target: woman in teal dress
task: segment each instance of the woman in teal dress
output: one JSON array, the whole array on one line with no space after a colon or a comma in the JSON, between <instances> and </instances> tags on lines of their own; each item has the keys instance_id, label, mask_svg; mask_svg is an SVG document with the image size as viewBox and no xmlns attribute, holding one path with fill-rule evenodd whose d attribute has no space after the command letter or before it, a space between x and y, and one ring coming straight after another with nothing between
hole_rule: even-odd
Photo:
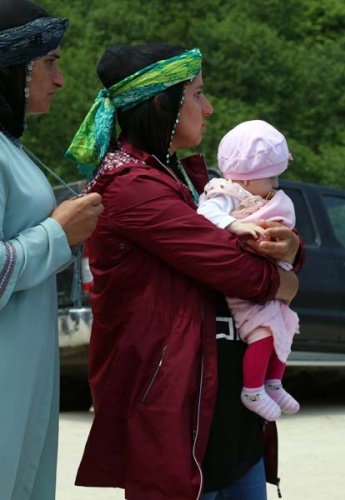
<instances>
[{"instance_id":1,"label":"woman in teal dress","mask_svg":"<svg viewBox=\"0 0 345 500\"><path fill-rule=\"evenodd\" d=\"M0 13L0 465L0 500L51 500L55 498L57 447L58 436L59 370L57 324L56 272L71 261L71 247L82 241L91 234L102 208L99 195L80 198L64 202L57 208L52 190L44 175L23 151L20 141L25 125L25 114L47 113L56 91L64 85L63 77L57 65L60 50L59 45L68 23L66 19L52 18L40 7L26 0L1 0Z\"/></svg>"}]
</instances>

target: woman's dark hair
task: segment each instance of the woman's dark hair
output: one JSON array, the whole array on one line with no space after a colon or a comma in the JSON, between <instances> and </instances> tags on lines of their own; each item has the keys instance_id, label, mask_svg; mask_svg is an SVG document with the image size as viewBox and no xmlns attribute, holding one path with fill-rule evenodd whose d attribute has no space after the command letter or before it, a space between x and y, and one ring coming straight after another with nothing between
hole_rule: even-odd
<instances>
[{"instance_id":1,"label":"woman's dark hair","mask_svg":"<svg viewBox=\"0 0 345 500\"><path fill-rule=\"evenodd\" d=\"M169 148L171 136L179 110L184 86L183 82L170 87L156 96L126 111L117 110L117 119L123 133L134 146L158 157L161 161L166 162L166 156ZM179 46L166 43L151 43L134 46L117 45L107 49L97 67L97 73L104 86L108 88L145 67L164 59L168 59L182 53L185 49Z\"/></svg>"},{"instance_id":2,"label":"woman's dark hair","mask_svg":"<svg viewBox=\"0 0 345 500\"><path fill-rule=\"evenodd\" d=\"M24 89L25 85L26 67L24 63L6 68L0 69L0 129L8 133L12 136L18 138L22 135L24 128L25 102ZM38 5L26 0L0 0L0 32L16 27L24 25L38 18L48 16L47 11Z\"/></svg>"}]
</instances>

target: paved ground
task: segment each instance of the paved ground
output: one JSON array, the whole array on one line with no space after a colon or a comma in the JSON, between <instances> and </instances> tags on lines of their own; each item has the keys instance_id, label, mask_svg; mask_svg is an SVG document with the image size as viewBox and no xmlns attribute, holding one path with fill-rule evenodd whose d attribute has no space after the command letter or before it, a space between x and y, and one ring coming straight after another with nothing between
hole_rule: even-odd
<instances>
[{"instance_id":1,"label":"paved ground","mask_svg":"<svg viewBox=\"0 0 345 500\"><path fill-rule=\"evenodd\" d=\"M280 457L279 474L281 478L281 489L284 500L345 500L345 404L325 403L302 402L302 409L298 415L282 417L278 424L279 433ZM75 474L92 419L92 414L86 413L62 413L60 417L60 443L58 475L57 500L124 500L122 490L85 488L78 488L73 485ZM269 485L268 490L269 500L276 500L278 497L274 486Z\"/></svg>"},{"instance_id":2,"label":"paved ground","mask_svg":"<svg viewBox=\"0 0 345 500\"><path fill-rule=\"evenodd\" d=\"M298 415L283 418L278 422L279 438L279 474L281 478L281 490L284 500L344 500L345 494L345 404L325 407L306 406ZM269 500L277 499L276 491L273 486L269 486Z\"/></svg>"},{"instance_id":3,"label":"paved ground","mask_svg":"<svg viewBox=\"0 0 345 500\"><path fill-rule=\"evenodd\" d=\"M58 465L57 494L57 500L123 500L124 496L121 490L92 488L82 488L74 486L74 482L75 476L83 450L92 420L92 414L87 412L83 413L76 413L60 413L60 435Z\"/></svg>"}]
</instances>

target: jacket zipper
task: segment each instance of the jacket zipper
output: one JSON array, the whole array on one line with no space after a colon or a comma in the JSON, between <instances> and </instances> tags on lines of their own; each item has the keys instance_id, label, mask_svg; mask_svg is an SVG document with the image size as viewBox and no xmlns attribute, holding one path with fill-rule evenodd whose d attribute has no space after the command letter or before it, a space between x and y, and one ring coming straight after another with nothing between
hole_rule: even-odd
<instances>
[{"instance_id":1,"label":"jacket zipper","mask_svg":"<svg viewBox=\"0 0 345 500\"><path fill-rule=\"evenodd\" d=\"M163 362L163 360L167 347L167 345L165 345L162 351L161 357L153 375L147 388L142 398L141 403L144 404L151 389L157 377Z\"/></svg>"},{"instance_id":2,"label":"jacket zipper","mask_svg":"<svg viewBox=\"0 0 345 500\"><path fill-rule=\"evenodd\" d=\"M196 427L193 433L193 450L192 452L194 460L198 468L200 475L200 480L201 478L199 490L196 500L199 500L202 493L203 487L203 475L202 468L197 459L195 453L195 448L198 436L199 431L200 413L201 398L202 394L203 383L204 361L203 356L201 359L201 365L200 380L199 391L197 411ZM202 300L201 309L201 321L202 325L204 324L205 314L204 306L204 302Z\"/></svg>"},{"instance_id":3,"label":"jacket zipper","mask_svg":"<svg viewBox=\"0 0 345 500\"><path fill-rule=\"evenodd\" d=\"M203 487L203 475L201 466L198 461L195 454L195 448L198 436L199 429L200 413L201 394L202 394L203 379L204 363L202 357L201 364L201 368L200 381L197 412L196 428L193 433L193 440L194 438L193 446L192 455L193 453L193 458L198 468L200 474L200 478L201 478L199 491L196 500L200 499Z\"/></svg>"}]
</instances>

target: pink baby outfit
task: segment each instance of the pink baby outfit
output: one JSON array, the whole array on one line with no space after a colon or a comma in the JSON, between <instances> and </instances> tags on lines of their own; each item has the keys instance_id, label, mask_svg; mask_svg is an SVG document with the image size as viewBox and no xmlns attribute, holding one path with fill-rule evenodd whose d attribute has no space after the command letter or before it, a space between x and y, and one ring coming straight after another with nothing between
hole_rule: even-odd
<instances>
[{"instance_id":1,"label":"pink baby outfit","mask_svg":"<svg viewBox=\"0 0 345 500\"><path fill-rule=\"evenodd\" d=\"M294 334L298 331L299 320L297 314L293 311L283 302L279 300L273 300L261 305L234 298L227 298L228 305L233 313L237 330L241 338L249 344L253 342L269 336L267 329L271 331L274 341L274 348L280 361L285 363L291 350L291 346ZM213 198L224 199L224 204L227 203L227 209L231 210L229 216L221 226L228 225L234 220L257 223L261 219L281 222L291 229L295 226L295 214L292 200L281 190L276 191L270 200L266 200L259 196L254 196L237 183L224 179L212 179L205 187L199 203L200 207L199 213L207 216L207 211L202 209L204 202ZM288 269L285 262L281 262L281 267Z\"/></svg>"},{"instance_id":2,"label":"pink baby outfit","mask_svg":"<svg viewBox=\"0 0 345 500\"><path fill-rule=\"evenodd\" d=\"M283 222L290 230L296 224L293 204L283 191L267 193L265 198L250 193L242 187L251 185L245 181L271 179L267 186L275 187L277 177L287 168L288 160L292 159L284 136L268 123L260 120L254 120L242 123L227 133L221 141L218 150L218 165L225 179L212 179L205 187L199 203L198 213L204 216L220 228L225 229L239 219L244 223L252 223L257 224L260 219ZM299 410L299 403L281 386L287 358L290 352L293 336L298 330L298 316L281 300L273 300L260 305L235 298L227 298L228 304L233 314L240 337L249 344L243 359L243 386L240 397L244 406L269 421L276 420L282 413L293 414ZM277 262L284 269L291 270L291 265L286 262Z\"/></svg>"}]
</instances>

